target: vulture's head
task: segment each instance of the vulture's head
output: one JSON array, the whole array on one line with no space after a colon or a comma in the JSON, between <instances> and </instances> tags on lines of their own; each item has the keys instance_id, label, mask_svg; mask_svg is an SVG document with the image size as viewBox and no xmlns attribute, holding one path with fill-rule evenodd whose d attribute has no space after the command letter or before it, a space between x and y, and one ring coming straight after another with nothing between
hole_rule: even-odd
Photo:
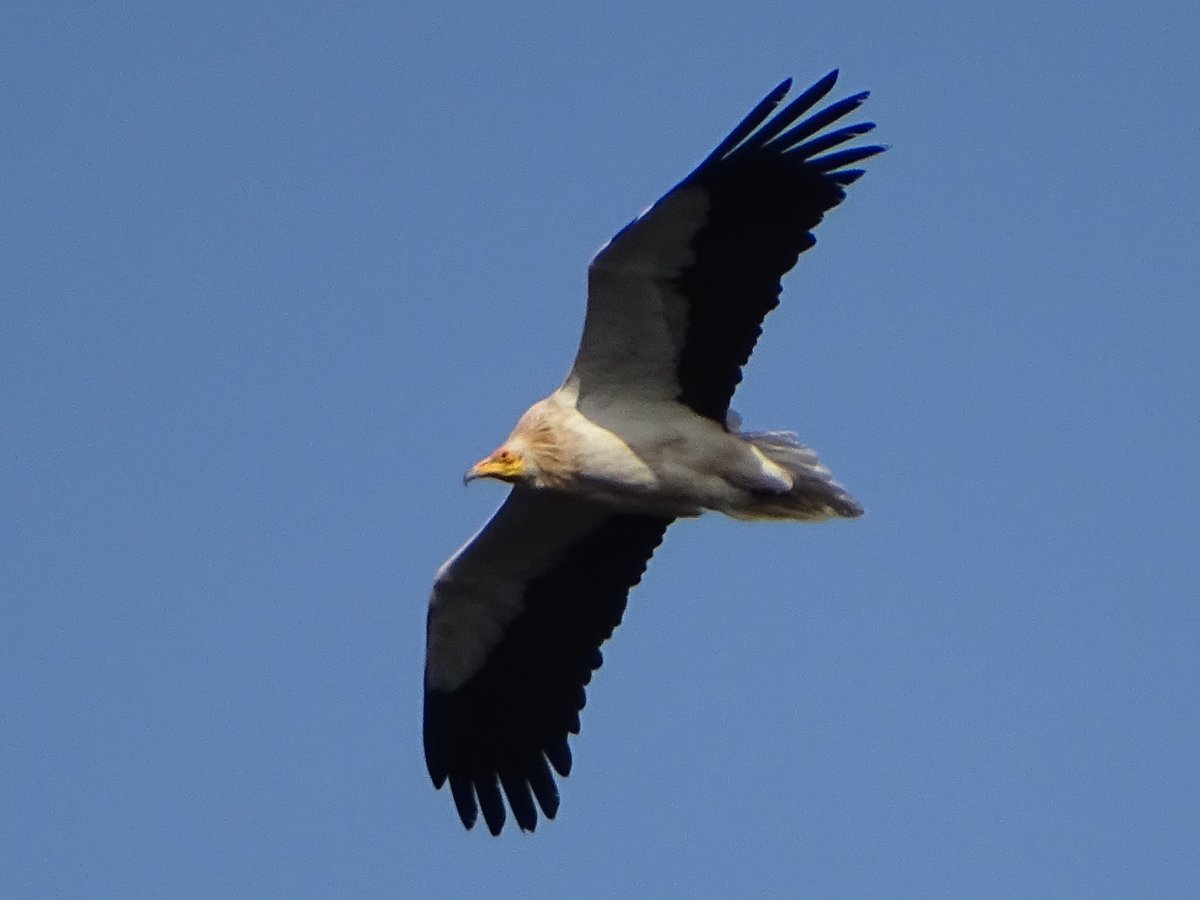
<instances>
[{"instance_id":1,"label":"vulture's head","mask_svg":"<svg viewBox=\"0 0 1200 900\"><path fill-rule=\"evenodd\" d=\"M529 477L531 468L527 463L525 454L505 444L470 468L464 476L464 484L478 478L491 478L510 483L517 483Z\"/></svg>"},{"instance_id":2,"label":"vulture's head","mask_svg":"<svg viewBox=\"0 0 1200 900\"><path fill-rule=\"evenodd\" d=\"M534 487L562 488L576 475L577 464L569 450L573 445L569 430L563 426L560 411L544 402L535 405L523 416L510 436L499 448L469 469L464 477L464 483L480 478L491 478L510 483Z\"/></svg>"}]
</instances>

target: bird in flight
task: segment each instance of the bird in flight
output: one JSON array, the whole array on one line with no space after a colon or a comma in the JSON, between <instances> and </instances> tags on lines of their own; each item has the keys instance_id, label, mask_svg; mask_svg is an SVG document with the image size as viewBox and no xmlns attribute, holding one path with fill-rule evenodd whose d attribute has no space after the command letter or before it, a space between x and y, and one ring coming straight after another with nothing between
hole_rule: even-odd
<instances>
[{"instance_id":1,"label":"bird in flight","mask_svg":"<svg viewBox=\"0 0 1200 900\"><path fill-rule=\"evenodd\" d=\"M469 830L481 812L492 835L501 833L508 807L521 830L534 830L539 813L554 819L560 802L553 773L566 777L573 764L567 736L578 733L587 684L602 661L600 648L621 620L629 594L672 521L714 510L742 520L814 521L861 516L862 510L812 451L788 431L742 432L729 403L767 315L779 302L781 279L815 241L811 231L864 172L854 165L884 150L880 145L842 147L874 128L870 122L831 127L865 102L865 91L816 109L837 81L836 69L779 109L792 80L774 88L688 176L610 240L590 262L584 331L572 369L561 387L529 409L499 448L471 468L465 479L492 478L512 484L510 494L488 523L442 566L436 577L428 612L423 739L428 771L436 788L448 782L460 819Z\"/></svg>"}]
</instances>

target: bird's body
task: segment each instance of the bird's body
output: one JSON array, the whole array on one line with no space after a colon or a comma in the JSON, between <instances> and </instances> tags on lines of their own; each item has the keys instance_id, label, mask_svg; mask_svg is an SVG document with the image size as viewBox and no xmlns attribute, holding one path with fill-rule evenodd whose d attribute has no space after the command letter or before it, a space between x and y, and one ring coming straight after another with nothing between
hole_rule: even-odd
<instances>
[{"instance_id":1,"label":"bird's body","mask_svg":"<svg viewBox=\"0 0 1200 900\"><path fill-rule=\"evenodd\" d=\"M854 516L860 512L853 500L838 487L812 451L799 445L790 434L778 432L744 435L729 425L720 425L673 401L639 401L620 397L589 404L587 414L577 408L577 393L568 385L529 408L503 446L526 460L528 489L557 491L580 496L619 511L673 517L695 517L707 509L742 519L790 518L811 521L837 515ZM785 499L799 487L811 487L824 485L827 505L821 510L809 504L787 511Z\"/></svg>"},{"instance_id":2,"label":"bird's body","mask_svg":"<svg viewBox=\"0 0 1200 900\"><path fill-rule=\"evenodd\" d=\"M424 741L430 775L438 788L448 780L461 818L469 829L481 809L493 834L504 826L506 800L522 830L535 828L538 807L552 819L560 801L550 768L565 777L572 763L566 736L578 732L585 687L601 661L599 647L620 621L628 594L671 522L712 510L737 518L808 521L859 516L862 510L809 449L787 432L742 433L728 405L767 313L778 303L781 277L813 241L810 231L863 171L844 167L881 151L875 146L826 151L871 129L866 123L820 132L864 101L865 93L850 97L799 120L834 86L833 72L771 117L791 82L770 93L691 175L618 234L596 255L589 269L588 309L578 355L564 385L526 411L504 443L467 473L513 483L511 494L489 523L441 568L435 582L428 617Z\"/></svg>"}]
</instances>

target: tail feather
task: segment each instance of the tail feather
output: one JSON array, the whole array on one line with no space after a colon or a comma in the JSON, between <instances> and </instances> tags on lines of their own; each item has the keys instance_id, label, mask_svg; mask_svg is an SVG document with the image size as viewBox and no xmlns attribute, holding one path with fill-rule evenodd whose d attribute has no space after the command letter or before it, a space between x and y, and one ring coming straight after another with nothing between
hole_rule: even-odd
<instances>
[{"instance_id":1,"label":"tail feather","mask_svg":"<svg viewBox=\"0 0 1200 900\"><path fill-rule=\"evenodd\" d=\"M793 432L771 431L770 432L740 433L740 437L753 445L769 459L792 475L793 486L789 493L764 497L746 512L745 518L776 518L817 521L834 517L855 518L863 515L863 509L833 477L831 472L822 463L814 450L802 444Z\"/></svg>"}]
</instances>

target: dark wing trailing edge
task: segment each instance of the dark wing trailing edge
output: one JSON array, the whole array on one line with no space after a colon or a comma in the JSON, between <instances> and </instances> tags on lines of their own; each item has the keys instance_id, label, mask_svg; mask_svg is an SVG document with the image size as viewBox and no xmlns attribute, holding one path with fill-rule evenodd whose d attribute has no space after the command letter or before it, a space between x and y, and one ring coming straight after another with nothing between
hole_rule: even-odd
<instances>
[{"instance_id":1,"label":"dark wing trailing edge","mask_svg":"<svg viewBox=\"0 0 1200 900\"><path fill-rule=\"evenodd\" d=\"M863 169L847 167L885 150L875 145L826 152L875 128L873 122L851 124L814 136L860 106L869 94L858 93L802 118L833 88L838 74L835 69L772 116L792 84L785 80L760 103L677 188L701 187L711 198L705 222L690 241L695 260L681 271L676 282L689 307L684 345L677 362L678 399L699 414L724 423L732 396L760 333L764 317L778 305L782 276L794 266L800 253L816 243L811 231L845 196L844 188L862 176Z\"/></svg>"},{"instance_id":2,"label":"dark wing trailing edge","mask_svg":"<svg viewBox=\"0 0 1200 900\"><path fill-rule=\"evenodd\" d=\"M638 582L672 519L629 514L603 514L586 523L582 536L574 535L541 571L521 583L513 618L498 623L502 630L468 678L450 689L439 688L431 676L434 654L456 653L453 638L436 642L433 606L430 615L430 658L426 671L424 742L428 770L436 788L448 781L462 824L471 829L480 809L492 835L500 833L506 818L503 790L519 828L531 831L537 826L537 806L547 818L555 818L560 797L550 768L565 778L572 767L567 735L579 733L579 713L585 704L585 687L602 662L601 646L621 621L629 589ZM443 603L472 610L493 600L473 587L481 573L483 591L496 557L471 559L471 545L487 537L491 524L455 559L470 570L464 579L450 567L451 580L465 581L468 587L444 587ZM500 563L510 583L519 564ZM448 634L461 625L445 625Z\"/></svg>"},{"instance_id":3,"label":"dark wing trailing edge","mask_svg":"<svg viewBox=\"0 0 1200 900\"><path fill-rule=\"evenodd\" d=\"M674 399L724 426L729 404L768 313L778 304L782 277L815 240L811 232L825 213L843 201L846 188L864 173L853 165L884 150L878 145L834 149L874 128L868 121L824 130L859 107L868 95L863 92L813 111L837 81L835 70L776 112L792 84L786 80L764 98L690 175L616 235L593 259L589 272L589 300L583 335L569 381L578 389L580 410L603 410L614 395L652 400Z\"/></svg>"}]
</instances>

